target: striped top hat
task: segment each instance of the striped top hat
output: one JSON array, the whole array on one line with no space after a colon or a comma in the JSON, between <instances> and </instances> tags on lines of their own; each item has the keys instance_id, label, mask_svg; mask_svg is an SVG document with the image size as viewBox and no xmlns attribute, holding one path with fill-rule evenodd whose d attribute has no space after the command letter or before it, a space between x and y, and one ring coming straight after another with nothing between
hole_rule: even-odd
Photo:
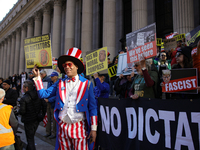
<instances>
[{"instance_id":1,"label":"striped top hat","mask_svg":"<svg viewBox=\"0 0 200 150\"><path fill-rule=\"evenodd\" d=\"M58 66L61 72L61 73L65 73L63 66L63 64L67 61L71 61L76 65L78 66L78 74L79 74L83 72L85 68L84 65L80 59L81 57L82 51L79 49L75 47L73 47L69 49L68 50L66 54L67 55L63 55L58 58Z\"/></svg>"}]
</instances>

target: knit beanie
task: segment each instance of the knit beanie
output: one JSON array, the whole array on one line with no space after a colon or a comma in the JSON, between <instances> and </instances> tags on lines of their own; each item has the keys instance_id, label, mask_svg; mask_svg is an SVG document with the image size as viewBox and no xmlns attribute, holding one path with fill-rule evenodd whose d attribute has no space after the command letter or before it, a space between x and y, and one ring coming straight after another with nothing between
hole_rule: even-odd
<instances>
[{"instance_id":1,"label":"knit beanie","mask_svg":"<svg viewBox=\"0 0 200 150\"><path fill-rule=\"evenodd\" d=\"M189 59L191 59L191 55L192 47L188 46L186 46L184 47L179 49L177 52L180 52Z\"/></svg>"},{"instance_id":2,"label":"knit beanie","mask_svg":"<svg viewBox=\"0 0 200 150\"><path fill-rule=\"evenodd\" d=\"M11 81L9 80L4 80L3 83L7 83L9 86L11 83Z\"/></svg>"}]
</instances>

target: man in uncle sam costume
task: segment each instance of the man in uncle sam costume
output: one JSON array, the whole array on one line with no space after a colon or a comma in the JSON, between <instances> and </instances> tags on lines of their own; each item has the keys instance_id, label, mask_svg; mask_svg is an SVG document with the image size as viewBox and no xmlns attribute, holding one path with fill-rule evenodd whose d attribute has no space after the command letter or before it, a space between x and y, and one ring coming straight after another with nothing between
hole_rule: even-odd
<instances>
[{"instance_id":1,"label":"man in uncle sam costume","mask_svg":"<svg viewBox=\"0 0 200 150\"><path fill-rule=\"evenodd\" d=\"M92 83L80 75L84 70L84 66L80 59L82 51L77 48L70 48L65 55L60 56L58 59L58 66L61 72L66 74L65 79L60 79L56 82L52 86L45 90L43 87L42 81L39 75L39 70L36 65L33 69L33 72L35 75L34 81L40 98L48 98L56 95L56 99L54 111L54 118L56 119L57 125L56 144L55 149L68 150L72 149L79 150L84 150L93 149L95 142L96 138L97 122L97 107L95 99L93 92L93 87Z\"/></svg>"}]
</instances>

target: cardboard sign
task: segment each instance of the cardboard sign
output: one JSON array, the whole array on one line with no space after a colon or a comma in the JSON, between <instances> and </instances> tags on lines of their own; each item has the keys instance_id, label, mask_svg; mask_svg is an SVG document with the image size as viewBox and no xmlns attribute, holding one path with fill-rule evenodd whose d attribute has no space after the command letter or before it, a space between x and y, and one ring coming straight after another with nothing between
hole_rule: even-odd
<instances>
[{"instance_id":1,"label":"cardboard sign","mask_svg":"<svg viewBox=\"0 0 200 150\"><path fill-rule=\"evenodd\" d=\"M24 39L24 47L26 63L26 67L29 68L33 68L36 63L38 65L38 67L47 68L52 68L52 60L51 43L49 34L45 34L47 35L37 36L33 37Z\"/></svg>"},{"instance_id":2,"label":"cardboard sign","mask_svg":"<svg viewBox=\"0 0 200 150\"><path fill-rule=\"evenodd\" d=\"M147 58L150 58L157 55L156 37L156 24L154 23L152 24L140 29L126 35L127 47L127 63L131 63L139 61L140 58L143 53L147 60Z\"/></svg>"},{"instance_id":3,"label":"cardboard sign","mask_svg":"<svg viewBox=\"0 0 200 150\"><path fill-rule=\"evenodd\" d=\"M122 53L124 54L119 54L118 60L117 75L118 76L121 74L125 75L129 75L135 70L133 66L134 66L134 63L127 63L127 53Z\"/></svg>"},{"instance_id":4,"label":"cardboard sign","mask_svg":"<svg viewBox=\"0 0 200 150\"><path fill-rule=\"evenodd\" d=\"M195 68L192 68L188 69L177 69L167 70L167 72L162 76L164 85L162 88L162 92L172 93L176 92L183 93L192 94L196 93L197 95L197 90L196 88L198 84L197 75L197 69ZM165 69L164 71L166 71Z\"/></svg>"},{"instance_id":5,"label":"cardboard sign","mask_svg":"<svg viewBox=\"0 0 200 150\"><path fill-rule=\"evenodd\" d=\"M173 37L176 38L177 41L182 40L182 38L185 38L185 34L179 34Z\"/></svg>"},{"instance_id":6,"label":"cardboard sign","mask_svg":"<svg viewBox=\"0 0 200 150\"><path fill-rule=\"evenodd\" d=\"M93 74L96 72L100 72L101 71L106 70L108 69L107 56L107 47L103 47L103 48L97 50L86 55L86 76ZM106 72L108 73L107 70Z\"/></svg>"},{"instance_id":7,"label":"cardboard sign","mask_svg":"<svg viewBox=\"0 0 200 150\"><path fill-rule=\"evenodd\" d=\"M169 39L163 39L164 46L164 50L167 51L171 50L172 48L176 48L177 44L176 38L173 38Z\"/></svg>"}]
</instances>

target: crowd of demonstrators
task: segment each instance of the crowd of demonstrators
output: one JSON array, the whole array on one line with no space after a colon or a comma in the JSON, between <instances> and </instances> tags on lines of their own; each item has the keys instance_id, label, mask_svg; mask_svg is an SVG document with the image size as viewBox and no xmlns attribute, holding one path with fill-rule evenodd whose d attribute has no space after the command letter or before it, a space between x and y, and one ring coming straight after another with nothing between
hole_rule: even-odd
<instances>
[{"instance_id":1,"label":"crowd of demonstrators","mask_svg":"<svg viewBox=\"0 0 200 150\"><path fill-rule=\"evenodd\" d=\"M21 87L21 83L20 83L22 76L26 76L27 81L24 82L23 87L24 94L20 101L20 108L19 112L22 116L22 119L24 123L28 142L28 138L31 146L34 142L34 135L38 125L38 122L31 115L35 115L34 110L30 107L37 106L37 101L34 105L32 102L38 99L36 90L38 90L39 96L41 98L47 102L47 114L48 122L46 126L46 133L45 137L54 138L61 133L65 136L61 137L57 137L56 147L63 146L63 142L67 142L71 146L72 144L75 149L77 145L70 140L74 140L78 143L77 139L81 138L85 142L84 146L90 145L86 138L86 134L82 137L71 137L70 124L76 125L81 124L79 129L89 133L89 137L92 137L90 141L94 142L96 138L96 122L98 99L99 97L104 98L109 98L109 96L119 96L119 98L130 98L130 100L134 100L140 97L147 98L157 98L156 95L159 89L164 86L163 82L168 83L171 77L170 69L176 69L197 68L198 74L198 80L200 77L200 42L198 42L196 52L191 54L192 50L192 46L186 46L183 38L182 41L177 41L177 46L169 51L161 51L158 46L158 55L153 58L147 59L143 56L140 59L140 61L134 63L135 74L134 72L127 75L121 75L108 78L108 74L104 74L94 73L93 76L95 88L91 82L84 78L85 74L83 74L84 67L82 62L77 57L79 56L71 56L72 54L60 56L58 60L58 66L59 72L63 74L60 79L58 78L59 74L53 71L49 78L44 70L39 71L36 66L30 73L23 72L19 75L21 76L15 75L5 80L0 77L0 88L2 87L6 93L3 103L9 105L16 106L17 99L19 96L17 87ZM164 98L171 99L200 98L199 94L186 94L174 93L166 94ZM118 55L112 59L112 63L108 63L108 68L118 63ZM28 85L35 82L36 86L33 91L32 88ZM102 50L101 59L104 60L106 53ZM89 125L92 130L88 132L86 129ZM31 109L28 113L33 113L29 116L27 116L27 110ZM118 54L125 53L121 49ZM30 126L29 118L33 122ZM84 85L86 80L89 86ZM51 128L51 123L53 120L53 128ZM79 103L76 103L76 99L79 99ZM40 82L44 84L39 86ZM76 97L79 93L80 97ZM24 106L26 102L28 105ZM32 130L28 131L31 127ZM80 131L74 131L78 133Z\"/></svg>"}]
</instances>

